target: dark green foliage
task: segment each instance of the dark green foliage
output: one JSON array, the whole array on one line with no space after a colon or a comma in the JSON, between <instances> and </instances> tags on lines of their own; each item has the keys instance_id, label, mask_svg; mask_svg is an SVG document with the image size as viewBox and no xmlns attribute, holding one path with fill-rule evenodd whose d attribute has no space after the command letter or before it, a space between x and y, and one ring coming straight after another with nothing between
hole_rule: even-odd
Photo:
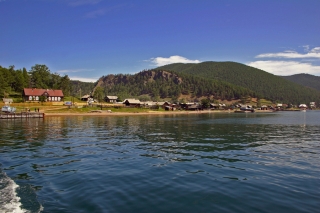
<instances>
[{"instance_id":1,"label":"dark green foliage","mask_svg":"<svg viewBox=\"0 0 320 213\"><path fill-rule=\"evenodd\" d=\"M287 76L280 76L285 79L301 85L315 89L319 91L320 91L320 77L308 74L295 74L297 75Z\"/></svg>"},{"instance_id":2,"label":"dark green foliage","mask_svg":"<svg viewBox=\"0 0 320 213\"><path fill-rule=\"evenodd\" d=\"M99 85L104 87L105 95L117 95L121 94L121 98L137 97L141 95L148 95L152 97L152 100L156 100L168 98L174 100L178 100L178 97L182 94L190 94L195 99L204 96L208 97L213 96L217 99L237 99L243 96L249 96L254 97L255 93L251 90L225 82L217 80L212 80L170 71L148 70L150 71L143 71L135 75L109 75L101 78Z\"/></svg>"},{"instance_id":3,"label":"dark green foliage","mask_svg":"<svg viewBox=\"0 0 320 213\"><path fill-rule=\"evenodd\" d=\"M31 68L30 72L27 72L26 67L21 70L15 70L13 65L8 68L0 67L0 97L9 97L7 96L16 97L21 97L22 92L24 88L31 88L54 89L59 89L63 90L64 95L67 96L70 94L70 78L66 75L62 77L57 74L51 74L49 68L45 65L41 65L37 64Z\"/></svg>"},{"instance_id":4,"label":"dark green foliage","mask_svg":"<svg viewBox=\"0 0 320 213\"><path fill-rule=\"evenodd\" d=\"M70 82L70 95L81 98L81 96L86 95L92 95L92 92L95 86L95 84L91 82L84 82L72 80Z\"/></svg>"},{"instance_id":5,"label":"dark green foliage","mask_svg":"<svg viewBox=\"0 0 320 213\"><path fill-rule=\"evenodd\" d=\"M265 98L274 101L278 101L284 103L292 103L296 104L303 103L308 103L311 101L320 102L320 93L313 89L307 88L261 70L243 64L232 62L204 62L197 64L184 64L180 63L167 65L157 68L157 70L170 70L181 73L192 75L209 79L220 80L228 82L234 85L240 86L256 92L258 98ZM225 90L225 95L229 95L230 91Z\"/></svg>"},{"instance_id":6,"label":"dark green foliage","mask_svg":"<svg viewBox=\"0 0 320 213\"><path fill-rule=\"evenodd\" d=\"M98 100L100 102L104 99L104 95L103 88L99 86L95 89L94 96L94 98Z\"/></svg>"}]
</instances>

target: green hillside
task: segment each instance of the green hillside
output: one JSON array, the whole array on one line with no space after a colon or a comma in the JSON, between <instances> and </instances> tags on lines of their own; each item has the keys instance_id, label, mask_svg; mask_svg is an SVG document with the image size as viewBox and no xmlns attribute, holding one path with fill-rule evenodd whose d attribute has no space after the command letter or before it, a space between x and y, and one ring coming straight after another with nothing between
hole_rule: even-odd
<instances>
[{"instance_id":1,"label":"green hillside","mask_svg":"<svg viewBox=\"0 0 320 213\"><path fill-rule=\"evenodd\" d=\"M301 85L308 87L313 88L319 91L320 91L320 77L308 74L295 74L297 75L287 76L279 76L285 79Z\"/></svg>"},{"instance_id":2,"label":"green hillside","mask_svg":"<svg viewBox=\"0 0 320 213\"><path fill-rule=\"evenodd\" d=\"M168 70L180 73L188 74L208 79L222 80L238 86L244 87L257 93L259 97L268 99L277 102L298 104L301 103L308 103L312 101L320 102L320 92L297 84L278 76L273 75L262 70L258 69L242 64L234 62L204 62L197 64L185 64L179 63L162 66L157 68L157 70Z\"/></svg>"},{"instance_id":3,"label":"green hillside","mask_svg":"<svg viewBox=\"0 0 320 213\"><path fill-rule=\"evenodd\" d=\"M203 97L226 100L238 99L246 96L255 97L255 93L251 90L225 82L217 80L213 80L171 71L150 70L148 71L143 71L134 75L110 75L102 77L97 83L96 88L101 87L106 95L116 95L123 99L123 98L136 97L143 95L153 100L165 99L168 98L172 100L178 100L182 95L195 99Z\"/></svg>"}]
</instances>

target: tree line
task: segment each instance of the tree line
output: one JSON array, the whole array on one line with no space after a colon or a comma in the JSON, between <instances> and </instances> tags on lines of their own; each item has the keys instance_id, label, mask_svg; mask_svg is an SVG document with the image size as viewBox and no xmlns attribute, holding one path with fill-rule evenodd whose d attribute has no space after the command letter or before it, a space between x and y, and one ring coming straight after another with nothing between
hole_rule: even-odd
<instances>
[{"instance_id":1,"label":"tree line","mask_svg":"<svg viewBox=\"0 0 320 213\"><path fill-rule=\"evenodd\" d=\"M17 99L21 98L22 92L24 88L54 89L58 89L63 91L64 96L74 96L79 98L83 95L88 94L90 95L93 90L95 85L94 83L84 82L72 80L66 75L61 76L57 73L52 73L49 68L45 65L39 64L35 64L28 72L26 68L17 69L13 66L9 66L8 68L0 66L0 97L4 98L10 97L17 98Z\"/></svg>"}]
</instances>

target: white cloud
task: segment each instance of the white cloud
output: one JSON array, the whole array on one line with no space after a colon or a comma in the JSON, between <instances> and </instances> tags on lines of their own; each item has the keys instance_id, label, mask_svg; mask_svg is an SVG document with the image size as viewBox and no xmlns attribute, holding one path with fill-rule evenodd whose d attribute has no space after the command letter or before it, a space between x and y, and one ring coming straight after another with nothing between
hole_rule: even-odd
<instances>
[{"instance_id":1,"label":"white cloud","mask_svg":"<svg viewBox=\"0 0 320 213\"><path fill-rule=\"evenodd\" d=\"M290 58L295 59L314 58L319 58L320 60L320 47L316 47L310 50L308 45L304 45L305 51L309 51L308 52L304 54L296 52L297 51L286 51L278 53L266 53L257 55L256 58Z\"/></svg>"},{"instance_id":2,"label":"white cloud","mask_svg":"<svg viewBox=\"0 0 320 213\"><path fill-rule=\"evenodd\" d=\"M95 82L100 78L98 77L88 78L84 77L74 76L70 76L70 74L84 72L91 72L95 70L93 69L67 69L63 70L60 70L56 71L56 73L61 74L69 75L67 76L72 80L78 80L84 82Z\"/></svg>"},{"instance_id":3,"label":"white cloud","mask_svg":"<svg viewBox=\"0 0 320 213\"><path fill-rule=\"evenodd\" d=\"M79 6L91 4L91 5L96 4L102 1L100 0L73 0L69 2L69 5L72 6Z\"/></svg>"},{"instance_id":4,"label":"white cloud","mask_svg":"<svg viewBox=\"0 0 320 213\"><path fill-rule=\"evenodd\" d=\"M67 69L63 70L59 70L55 72L60 73L67 73L65 74L69 73L73 73L84 72L89 72L94 70L92 69Z\"/></svg>"},{"instance_id":5,"label":"white cloud","mask_svg":"<svg viewBox=\"0 0 320 213\"><path fill-rule=\"evenodd\" d=\"M163 66L168 64L177 63L199 63L202 61L196 60L191 60L181 56L175 55L177 56L171 56L168 58L160 57L152 58L148 61L150 61L157 66Z\"/></svg>"},{"instance_id":6,"label":"white cloud","mask_svg":"<svg viewBox=\"0 0 320 213\"><path fill-rule=\"evenodd\" d=\"M80 77L74 76L72 77L70 76L68 77L72 80L77 80L83 82L95 82L100 78L92 78Z\"/></svg>"},{"instance_id":7,"label":"white cloud","mask_svg":"<svg viewBox=\"0 0 320 213\"><path fill-rule=\"evenodd\" d=\"M247 65L266 71L271 73L275 75L280 75L284 76L303 73L306 73L314 75L320 76L320 66L316 66L309 63L304 63L293 61L257 61L253 62L247 63Z\"/></svg>"}]
</instances>

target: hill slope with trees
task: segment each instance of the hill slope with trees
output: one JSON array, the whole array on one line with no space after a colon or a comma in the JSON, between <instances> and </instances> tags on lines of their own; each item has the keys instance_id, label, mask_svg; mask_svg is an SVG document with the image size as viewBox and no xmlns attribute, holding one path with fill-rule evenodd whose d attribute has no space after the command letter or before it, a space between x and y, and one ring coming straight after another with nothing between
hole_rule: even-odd
<instances>
[{"instance_id":1,"label":"hill slope with trees","mask_svg":"<svg viewBox=\"0 0 320 213\"><path fill-rule=\"evenodd\" d=\"M171 71L151 70L146 71L133 75L123 75L123 74L103 76L97 83L96 88L99 87L103 88L105 95L117 95L122 99L131 97L144 96L146 100L148 96L153 100L158 100L168 98L172 100L179 100L181 95L185 95L195 99L203 96L216 99L238 99L246 96L255 97L255 93L251 90L225 82L218 80L210 80L199 77Z\"/></svg>"},{"instance_id":2,"label":"hill slope with trees","mask_svg":"<svg viewBox=\"0 0 320 213\"><path fill-rule=\"evenodd\" d=\"M308 74L294 74L296 75L288 76L279 76L285 79L301 85L315 89L319 91L320 91L320 77Z\"/></svg>"},{"instance_id":3,"label":"hill slope with trees","mask_svg":"<svg viewBox=\"0 0 320 213\"><path fill-rule=\"evenodd\" d=\"M235 62L204 62L196 64L188 64L176 63L163 66L156 68L156 70L163 70L174 71L178 73L182 73L205 78L225 81L235 85L243 87L256 92L259 97L271 100L275 102L299 104L300 103L308 103L312 101L319 102L320 98L320 93L314 89L305 87L297 84L278 76L271 74L259 69Z\"/></svg>"}]
</instances>

